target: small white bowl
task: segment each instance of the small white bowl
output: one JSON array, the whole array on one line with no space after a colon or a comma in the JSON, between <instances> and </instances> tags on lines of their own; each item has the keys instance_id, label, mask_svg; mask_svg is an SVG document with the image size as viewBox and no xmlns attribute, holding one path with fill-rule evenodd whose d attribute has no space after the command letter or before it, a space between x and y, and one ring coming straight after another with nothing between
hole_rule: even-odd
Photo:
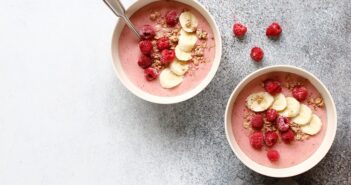
<instances>
[{"instance_id":1,"label":"small white bowl","mask_svg":"<svg viewBox=\"0 0 351 185\"><path fill-rule=\"evenodd\" d=\"M112 50L113 66L116 74L119 79L126 88L134 94L139 97L147 101L155 103L164 104L171 104L181 102L191 98L199 93L210 83L214 76L219 66L222 52L222 42L219 30L213 18L210 14L201 4L194 0L174 0L192 7L196 10L206 19L212 30L215 41L215 56L212 62L212 66L210 70L202 82L197 85L197 86L181 95L165 97L152 95L144 91L135 85L131 81L127 76L123 70L120 60L118 49L118 43L121 32L125 25L125 23L120 19L119 19L115 28L112 40ZM132 4L126 11L127 17L133 15L136 11L145 6L149 4L159 0L139 0Z\"/></svg>"},{"instance_id":2,"label":"small white bowl","mask_svg":"<svg viewBox=\"0 0 351 185\"><path fill-rule=\"evenodd\" d=\"M288 177L297 175L302 173L310 169L320 162L329 150L334 140L336 132L337 126L337 117L335 105L333 99L328 90L325 86L319 79L309 72L303 69L292 66L284 65L277 65L263 68L252 73L242 80L236 87L232 93L228 101L225 113L225 130L227 139L232 149L235 154L245 165L251 169L256 172L267 176L276 177ZM326 133L320 146L309 158L297 165L287 168L273 168L261 165L257 163L248 157L240 148L234 137L232 130L232 126L231 117L234 103L238 95L249 82L262 75L272 72L287 72L296 74L305 78L309 80L315 87L321 95L323 97L326 108L327 116L327 128Z\"/></svg>"}]
</instances>

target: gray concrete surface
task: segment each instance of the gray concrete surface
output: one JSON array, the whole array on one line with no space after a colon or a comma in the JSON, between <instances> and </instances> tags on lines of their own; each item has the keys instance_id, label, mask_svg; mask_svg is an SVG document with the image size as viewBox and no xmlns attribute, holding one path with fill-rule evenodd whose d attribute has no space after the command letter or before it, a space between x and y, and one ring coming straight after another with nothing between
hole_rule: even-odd
<instances>
[{"instance_id":1,"label":"gray concrete surface","mask_svg":"<svg viewBox=\"0 0 351 185\"><path fill-rule=\"evenodd\" d=\"M158 105L146 102L129 93L116 78L111 66L110 47L110 38L115 22L112 14L101 1L89 0L66 1L15 0L1 2L0 10L0 184L24 184L28 185L47 184L105 184L133 185L138 184L150 185L161 184L227 184L231 185L244 184L274 184L279 180L260 175L247 168L235 157L225 138L223 123L223 118L226 102L234 87L248 74L262 67L278 64L290 64L309 70L322 80L333 95L338 110L338 128L335 142L326 157L315 167L309 171L293 178L300 184L351 184L351 107L351 0L316 0L248 1L228 0L224 1L200 0L214 16L222 33L223 43L223 53L221 65L214 79L203 92L186 102L173 105ZM265 27L273 21L279 21L283 28L283 34L279 41L271 41L264 36ZM249 30L245 39L241 41L232 36L231 28L235 19L247 25ZM262 64L254 64L249 57L249 51L255 45L262 47L266 55Z\"/></svg>"}]
</instances>

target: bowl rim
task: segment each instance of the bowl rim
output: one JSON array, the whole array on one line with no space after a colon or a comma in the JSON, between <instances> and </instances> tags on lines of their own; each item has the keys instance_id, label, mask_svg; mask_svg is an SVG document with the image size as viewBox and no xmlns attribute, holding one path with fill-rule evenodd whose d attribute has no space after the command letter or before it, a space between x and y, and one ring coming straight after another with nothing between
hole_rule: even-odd
<instances>
[{"instance_id":1,"label":"bowl rim","mask_svg":"<svg viewBox=\"0 0 351 185\"><path fill-rule=\"evenodd\" d=\"M162 104L173 104L185 101L195 96L205 89L208 85L213 79L215 75L218 70L221 60L222 54L222 41L221 34L219 30L218 26L215 20L211 14L202 4L195 0L171 0L185 4L193 8L201 14L205 18L213 32L214 37L216 46L215 49L215 56L212 62L212 66L203 80L193 88L179 95L175 96L161 96L153 95L141 89L134 84L124 73L122 67L120 66L120 62L118 54L115 57L115 53L119 53L117 43L117 52L114 52L115 48L115 42L118 41L120 34L118 30L125 25L119 18L112 34L111 48L112 58L112 65L115 73L118 78L123 85L133 94L142 99L153 103ZM129 6L126 10L126 14L129 16L133 14L140 9L151 3L159 1L160 0L144 0L142 1L136 1Z\"/></svg>"},{"instance_id":2,"label":"bowl rim","mask_svg":"<svg viewBox=\"0 0 351 185\"><path fill-rule=\"evenodd\" d=\"M289 65L274 65L272 66L264 67L249 74L235 87L230 96L227 103L224 118L224 124L226 136L228 142L232 150L239 160L252 170L256 172L266 176L283 178L284 177L289 177L297 175L307 171L319 163L325 156L330 149L332 145L335 138L337 127L337 114L335 104L333 99L330 93L327 88L316 76L309 72L304 69ZM323 98L328 98L330 102L329 106L326 105L327 119L327 129L324 137L320 145L316 151L304 161L296 165L286 168L273 168L262 165L257 163L248 157L241 149L238 145L234 137L231 126L231 119L233 104L235 101L236 97L241 91L243 87L252 80L264 74L275 71L295 73L298 72L301 74L296 74L306 78L306 76L318 83L319 86L323 89L324 93L320 92L319 93L323 94ZM328 113L332 114L331 118Z\"/></svg>"}]
</instances>

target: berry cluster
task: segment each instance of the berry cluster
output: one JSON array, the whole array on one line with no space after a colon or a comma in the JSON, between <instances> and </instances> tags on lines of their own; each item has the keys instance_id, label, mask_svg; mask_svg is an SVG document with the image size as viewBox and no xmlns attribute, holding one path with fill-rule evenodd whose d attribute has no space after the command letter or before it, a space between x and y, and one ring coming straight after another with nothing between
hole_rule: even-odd
<instances>
[{"instance_id":1,"label":"berry cluster","mask_svg":"<svg viewBox=\"0 0 351 185\"><path fill-rule=\"evenodd\" d=\"M175 51L172 49L170 49L171 45L168 37L164 37L156 39L155 40L156 32L152 25L144 25L139 31L141 36L141 40L139 43L139 47L141 54L137 62L140 67L144 69L145 78L149 81L153 80L157 78L159 74L159 70L153 66L154 61L151 56L155 54L154 49L155 46L160 53L160 65L166 66L170 64L174 60L175 56ZM173 10L170 11L165 14L165 20L168 27L174 27L178 22L178 13ZM153 45L153 41L157 41L155 45Z\"/></svg>"},{"instance_id":2,"label":"berry cluster","mask_svg":"<svg viewBox=\"0 0 351 185\"><path fill-rule=\"evenodd\" d=\"M275 39L279 37L282 31L282 29L278 23L277 22L273 22L272 24L267 27L266 32L266 36L270 38ZM244 37L247 31L247 27L244 25L240 23L235 23L232 29L235 36L241 39ZM262 49L258 47L253 47L251 50L250 56L254 61L259 62L263 59L264 55L264 53Z\"/></svg>"}]
</instances>

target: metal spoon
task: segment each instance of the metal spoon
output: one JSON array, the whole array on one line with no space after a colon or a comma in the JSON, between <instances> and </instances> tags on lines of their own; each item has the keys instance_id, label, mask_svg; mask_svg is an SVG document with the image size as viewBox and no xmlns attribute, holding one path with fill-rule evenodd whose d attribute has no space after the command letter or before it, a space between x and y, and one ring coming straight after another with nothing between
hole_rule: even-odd
<instances>
[{"instance_id":1,"label":"metal spoon","mask_svg":"<svg viewBox=\"0 0 351 185\"><path fill-rule=\"evenodd\" d=\"M123 18L125 22L128 26L135 34L140 40L141 38L140 34L136 28L126 15L125 13L125 9L120 1L121 0L103 0L106 5L110 8L117 17Z\"/></svg>"}]
</instances>

